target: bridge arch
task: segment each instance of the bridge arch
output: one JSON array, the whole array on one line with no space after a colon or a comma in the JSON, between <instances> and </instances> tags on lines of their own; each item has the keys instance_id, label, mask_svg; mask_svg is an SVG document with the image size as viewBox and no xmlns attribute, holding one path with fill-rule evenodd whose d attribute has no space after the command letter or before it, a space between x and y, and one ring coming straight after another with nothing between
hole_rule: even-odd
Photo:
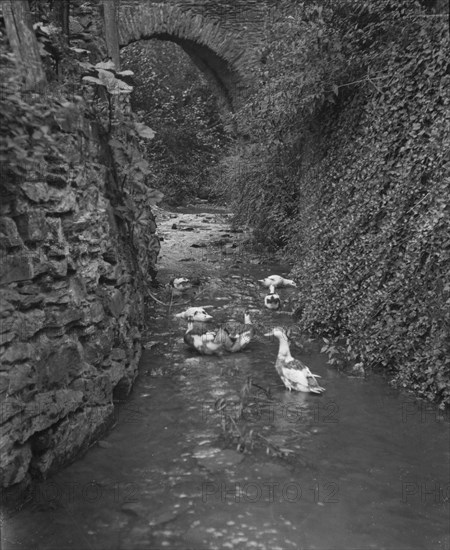
<instances>
[{"instance_id":1,"label":"bridge arch","mask_svg":"<svg viewBox=\"0 0 450 550\"><path fill-rule=\"evenodd\" d=\"M140 40L156 39L172 41L180 46L190 57L195 65L204 73L215 89L221 101L229 110L234 111L241 103L248 93L251 83L250 75L255 62L249 50L237 35L222 29L219 22L174 6L175 5L155 4L122 7L119 14L119 44L123 47Z\"/></svg>"}]
</instances>

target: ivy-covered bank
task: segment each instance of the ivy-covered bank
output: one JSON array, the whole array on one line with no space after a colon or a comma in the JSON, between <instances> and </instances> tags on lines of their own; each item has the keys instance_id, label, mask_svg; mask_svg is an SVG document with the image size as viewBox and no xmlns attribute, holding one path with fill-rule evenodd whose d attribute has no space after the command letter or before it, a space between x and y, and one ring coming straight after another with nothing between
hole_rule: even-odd
<instances>
[{"instance_id":1,"label":"ivy-covered bank","mask_svg":"<svg viewBox=\"0 0 450 550\"><path fill-rule=\"evenodd\" d=\"M150 205L161 198L161 193L148 188L145 183L147 165L139 152L153 132L135 119L127 106L131 86L123 80L128 75L114 70L111 62L94 63L101 56L102 42L86 32L72 35L71 47L62 41L60 32L47 21L41 21L41 43L53 52L45 64L49 85L38 92L26 91L1 28L0 70L2 75L0 120L3 132L0 141L1 180L0 225L0 400L0 487L25 487L32 476L44 476L88 447L112 420L113 399L123 399L131 390L141 352L141 332L144 321L144 300L146 288L154 275L159 242ZM94 18L88 5L83 5L76 14L90 27ZM59 73L54 72L55 55L59 63Z\"/></svg>"},{"instance_id":2,"label":"ivy-covered bank","mask_svg":"<svg viewBox=\"0 0 450 550\"><path fill-rule=\"evenodd\" d=\"M300 304L296 314L301 328L327 338L326 349L334 359L359 363L367 370L381 367L393 382L443 406L450 404L450 177L449 166L450 134L450 79L448 14L443 3L428 2L428 8L417 2L398 0L365 1L329 0L298 5L285 1L274 14L261 77L261 87L252 104L239 114L250 141L223 164L230 177L238 218L254 224L258 238L269 246L282 247L294 264L293 272L299 282Z\"/></svg>"}]
</instances>

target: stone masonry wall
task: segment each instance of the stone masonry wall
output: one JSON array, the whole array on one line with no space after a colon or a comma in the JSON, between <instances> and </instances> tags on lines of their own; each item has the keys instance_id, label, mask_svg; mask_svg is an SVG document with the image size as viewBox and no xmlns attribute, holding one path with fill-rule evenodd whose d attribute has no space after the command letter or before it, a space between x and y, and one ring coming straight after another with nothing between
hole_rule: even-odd
<instances>
[{"instance_id":1,"label":"stone masonry wall","mask_svg":"<svg viewBox=\"0 0 450 550\"><path fill-rule=\"evenodd\" d=\"M141 351L140 330L143 326L145 282L136 272L137 262L142 271L153 274L159 246L154 219L150 207L144 206L147 226L131 229L113 211L120 200L108 147L93 119L87 120L82 103L78 112L70 111L56 139L63 145L63 158L49 158L24 180L8 182L0 202L0 488L25 486L32 476L44 477L90 445L112 418L114 397L121 398L128 394L136 374ZM245 86L254 59L250 47L259 31L259 4L255 2L231 2L227 9L212 2L160 2L151 9L153 2L121 0L121 10L140 5L139 12L148 7L145 20L133 11L121 22L122 44L156 33L184 41L203 68L220 73L222 84L230 90ZM94 55L102 58L105 49L97 39L85 44L83 30L95 20L91 7L77 4L77 18L71 18L72 45L94 49ZM94 35L91 27L87 36Z\"/></svg>"},{"instance_id":2,"label":"stone masonry wall","mask_svg":"<svg viewBox=\"0 0 450 550\"><path fill-rule=\"evenodd\" d=\"M136 41L157 38L173 41L181 46L204 73L218 92L218 94L232 110L239 107L254 87L254 74L260 63L260 55L258 48L264 35L265 23L268 15L267 2L247 2L239 1L224 3L170 0L163 2L155 2L139 0L121 0L119 20L119 40L122 47Z\"/></svg>"},{"instance_id":3,"label":"stone masonry wall","mask_svg":"<svg viewBox=\"0 0 450 550\"><path fill-rule=\"evenodd\" d=\"M142 293L132 267L133 245L114 213L110 199L114 185L108 150L95 125L80 114L63 124L65 131L58 136L63 142L68 161L52 158L1 199L0 210L0 486L5 487L29 480L30 475L44 476L88 446L108 422L113 411L113 397L121 398L128 393L136 374L141 351L140 336L144 311ZM149 210L150 232L155 232L154 220Z\"/></svg>"}]
</instances>

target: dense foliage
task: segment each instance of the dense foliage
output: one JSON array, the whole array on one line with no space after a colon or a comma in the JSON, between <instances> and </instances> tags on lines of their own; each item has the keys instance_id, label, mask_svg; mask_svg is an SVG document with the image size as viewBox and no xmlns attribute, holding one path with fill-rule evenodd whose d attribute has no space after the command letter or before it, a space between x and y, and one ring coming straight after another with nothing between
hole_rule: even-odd
<instances>
[{"instance_id":1,"label":"dense foliage","mask_svg":"<svg viewBox=\"0 0 450 550\"><path fill-rule=\"evenodd\" d=\"M155 131L155 138L147 149L147 156L153 176L152 185L164 192L166 202L173 204L181 204L196 196L209 196L208 180L210 170L217 162L227 140L218 111L217 101L205 79L184 52L173 43L155 40L145 43L135 43L124 50L124 64L135 73L135 89L132 95L132 106Z\"/></svg>"},{"instance_id":2,"label":"dense foliage","mask_svg":"<svg viewBox=\"0 0 450 550\"><path fill-rule=\"evenodd\" d=\"M53 156L57 158L60 154L60 145L58 139L58 135L71 112L75 108L81 97L72 95L70 102L65 95L63 88L58 89L54 94L50 95L25 91L21 77L16 69L14 57L10 50L5 31L3 18L0 22L0 71L2 76L0 84L1 101L0 116L0 122L2 129L0 137L0 169L3 176L3 185L9 179L15 177L22 177L32 170L38 170L44 167L48 157ZM68 56L73 52L67 49Z\"/></svg>"},{"instance_id":3,"label":"dense foliage","mask_svg":"<svg viewBox=\"0 0 450 550\"><path fill-rule=\"evenodd\" d=\"M2 194L16 195L18 186L25 178L45 177L49 161L71 164L69 142L82 149L86 138L85 129L79 121L83 117L93 121L98 145L102 150L102 158L109 173L106 183L106 191L118 223L125 229L127 243L132 250L130 257L135 260L136 276L147 284L149 276L156 277L155 267L160 246L151 207L162 199L163 194L151 186L151 171L149 163L145 159L146 143L154 138L154 132L131 111L129 97L134 88L129 82L133 74L130 70L118 71L112 61L92 62L104 48L102 37L85 33L67 43L60 29L52 24L51 11L46 2L40 2L34 13L34 25L41 48L48 80L52 84L42 93L26 92L4 32L4 27L0 27L0 61L2 101L0 107L0 120L3 130L0 139L0 168L4 177L0 183ZM82 6L85 11L90 6Z\"/></svg>"},{"instance_id":4,"label":"dense foliage","mask_svg":"<svg viewBox=\"0 0 450 550\"><path fill-rule=\"evenodd\" d=\"M334 348L341 343L342 356L367 368L382 366L392 372L395 382L443 405L450 403L450 238L449 171L450 129L450 91L448 15L425 12L419 4L404 0L357 1L353 0L327 0L319 4L284 2L272 17L267 50L262 53L266 63L260 77L261 85L251 104L239 114L241 124L251 141L228 162L238 219L254 224L258 237L268 245L282 246L295 265L294 273L299 280L301 306L297 311L301 328L325 335Z\"/></svg>"}]
</instances>

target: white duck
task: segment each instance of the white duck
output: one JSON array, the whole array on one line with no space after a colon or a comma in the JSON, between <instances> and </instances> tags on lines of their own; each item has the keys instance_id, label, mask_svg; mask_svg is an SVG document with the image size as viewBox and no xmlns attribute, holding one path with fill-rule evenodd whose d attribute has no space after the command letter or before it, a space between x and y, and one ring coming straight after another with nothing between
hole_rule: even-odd
<instances>
[{"instance_id":1,"label":"white duck","mask_svg":"<svg viewBox=\"0 0 450 550\"><path fill-rule=\"evenodd\" d=\"M222 328L229 337L222 336L225 340L225 348L232 353L240 351L246 348L252 340L255 333L255 329L251 320L249 311L244 311L244 323L235 323L229 322Z\"/></svg>"},{"instance_id":2,"label":"white duck","mask_svg":"<svg viewBox=\"0 0 450 550\"><path fill-rule=\"evenodd\" d=\"M194 321L191 316L188 320L188 326L184 336L184 342L190 347L194 349L203 355L221 355L223 350L223 344L219 339L216 342L217 332L213 331L208 331L203 328L194 328Z\"/></svg>"},{"instance_id":3,"label":"white duck","mask_svg":"<svg viewBox=\"0 0 450 550\"><path fill-rule=\"evenodd\" d=\"M182 292L185 290L192 288L193 285L189 279L184 277L179 277L177 278L173 278L169 283L169 284L175 291Z\"/></svg>"},{"instance_id":4,"label":"white duck","mask_svg":"<svg viewBox=\"0 0 450 550\"><path fill-rule=\"evenodd\" d=\"M211 320L214 318L208 314L204 307L189 307L184 311L175 315L176 318L188 319L189 317L193 317L193 320L197 322L206 322Z\"/></svg>"},{"instance_id":5,"label":"white duck","mask_svg":"<svg viewBox=\"0 0 450 550\"><path fill-rule=\"evenodd\" d=\"M312 374L309 368L299 360L292 357L289 346L288 336L285 330L281 327L275 327L268 333L264 335L268 337L275 336L279 341L279 348L278 355L276 360L275 367L284 384L289 391L293 390L305 392L321 394L326 390L319 385L316 379L319 375Z\"/></svg>"},{"instance_id":6,"label":"white duck","mask_svg":"<svg viewBox=\"0 0 450 550\"><path fill-rule=\"evenodd\" d=\"M169 288L171 289L173 296L179 296L195 287L197 287L201 284L201 280L198 278L177 277L171 279L169 283Z\"/></svg>"},{"instance_id":7,"label":"white duck","mask_svg":"<svg viewBox=\"0 0 450 550\"><path fill-rule=\"evenodd\" d=\"M295 287L297 286L294 280L284 278L278 275L272 275L257 281L266 287L274 286L275 288L280 287L284 287L288 286Z\"/></svg>"},{"instance_id":8,"label":"white duck","mask_svg":"<svg viewBox=\"0 0 450 550\"><path fill-rule=\"evenodd\" d=\"M281 306L281 302L280 297L275 291L275 287L274 285L270 285L269 290L269 294L265 296L264 300L264 304L267 309L274 310L279 310Z\"/></svg>"}]
</instances>

